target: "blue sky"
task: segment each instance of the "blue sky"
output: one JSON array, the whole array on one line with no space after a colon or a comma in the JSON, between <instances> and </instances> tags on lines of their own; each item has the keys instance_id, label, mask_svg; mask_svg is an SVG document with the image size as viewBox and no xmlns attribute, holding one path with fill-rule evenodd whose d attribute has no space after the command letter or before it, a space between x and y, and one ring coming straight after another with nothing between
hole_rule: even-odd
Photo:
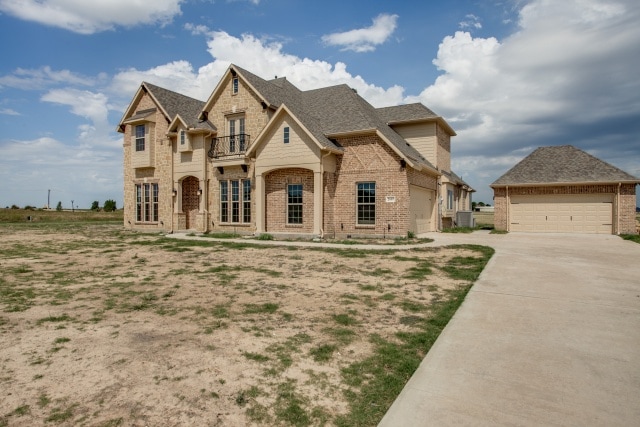
<instances>
[{"instance_id":1,"label":"blue sky","mask_svg":"<svg viewBox=\"0 0 640 427\"><path fill-rule=\"evenodd\" d=\"M205 100L230 62L235 63L263 77L285 76L302 90L346 83L377 107L419 101L444 117L459 134L452 141L452 168L477 190L473 200L493 203L489 184L538 146L572 144L640 178L640 4L635 0L479 0L425 1L157 0L148 3L121 0L0 0L0 173L0 205L45 205L51 189L51 205L89 207L93 200L114 199L122 207L122 138L115 127L142 80Z\"/></svg>"}]
</instances>

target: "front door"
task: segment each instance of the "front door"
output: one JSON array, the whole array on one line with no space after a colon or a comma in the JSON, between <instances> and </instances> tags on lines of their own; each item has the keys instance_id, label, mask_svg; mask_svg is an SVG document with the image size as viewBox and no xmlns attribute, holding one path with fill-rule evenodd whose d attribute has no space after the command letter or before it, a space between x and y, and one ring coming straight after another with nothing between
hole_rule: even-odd
<instances>
[{"instance_id":1,"label":"front door","mask_svg":"<svg viewBox=\"0 0 640 427\"><path fill-rule=\"evenodd\" d=\"M199 181L196 177L190 176L182 180L182 212L185 213L186 222L185 229L192 229L196 227L196 217L199 210L199 197L198 193L199 187Z\"/></svg>"}]
</instances>

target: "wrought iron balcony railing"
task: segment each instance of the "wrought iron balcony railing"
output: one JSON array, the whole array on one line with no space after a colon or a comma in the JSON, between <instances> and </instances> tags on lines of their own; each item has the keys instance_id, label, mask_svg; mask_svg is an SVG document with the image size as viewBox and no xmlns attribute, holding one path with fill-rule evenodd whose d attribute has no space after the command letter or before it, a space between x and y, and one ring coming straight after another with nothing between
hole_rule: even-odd
<instances>
[{"instance_id":1,"label":"wrought iron balcony railing","mask_svg":"<svg viewBox=\"0 0 640 427\"><path fill-rule=\"evenodd\" d=\"M211 145L207 155L211 158L236 157L241 157L246 151L250 142L250 135L246 134L236 134L236 135L216 137L212 139Z\"/></svg>"}]
</instances>

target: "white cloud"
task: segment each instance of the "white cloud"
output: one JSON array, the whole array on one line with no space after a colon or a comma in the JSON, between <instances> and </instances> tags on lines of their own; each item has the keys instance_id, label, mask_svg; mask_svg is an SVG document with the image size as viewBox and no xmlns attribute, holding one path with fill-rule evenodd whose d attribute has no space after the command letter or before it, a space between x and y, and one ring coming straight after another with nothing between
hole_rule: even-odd
<instances>
[{"instance_id":1,"label":"white cloud","mask_svg":"<svg viewBox=\"0 0 640 427\"><path fill-rule=\"evenodd\" d=\"M453 142L453 159L457 172L477 177L475 184L488 199L489 189L485 187L537 146L571 143L587 150L608 144L612 149L597 153L605 160L613 162L617 152L634 145L637 156L638 139L619 136L630 134L629 129L640 128L640 80L636 77L640 65L640 27L640 10L634 1L568 0L560 2L549 0L533 0L522 7L519 16L519 28L510 36L500 41L494 38L474 38L467 32L458 32L442 40L434 63L443 73L418 96L407 97L407 101L421 101L447 119L459 133ZM619 134L602 129L612 129L612 120L625 130ZM630 171L631 163L623 160L615 165Z\"/></svg>"},{"instance_id":2,"label":"white cloud","mask_svg":"<svg viewBox=\"0 0 640 427\"><path fill-rule=\"evenodd\" d=\"M90 34L112 29L116 26L123 26L128 27L143 24L164 24L168 22L175 16L181 13L180 5L184 0L165 0L143 1L117 0L0 0L0 11L25 20L62 28L81 34Z\"/></svg>"},{"instance_id":3,"label":"white cloud","mask_svg":"<svg viewBox=\"0 0 640 427\"><path fill-rule=\"evenodd\" d=\"M73 89L54 89L42 96L41 100L43 101L70 106L73 114L89 119L97 126L107 126L107 121L109 108L108 107L108 98L105 94Z\"/></svg>"},{"instance_id":4,"label":"white cloud","mask_svg":"<svg viewBox=\"0 0 640 427\"><path fill-rule=\"evenodd\" d=\"M103 201L109 198L121 201L122 187L122 175L118 172L121 168L122 158L120 150L106 149L99 149L67 144L50 137L44 137L26 141L10 141L0 145L0 178L3 182L3 187L0 191L0 205L3 206L15 203L19 205L34 204L39 207L47 204L47 190L51 189L51 203L54 207L61 200L64 206L70 207L71 202L82 208L88 208L93 200Z\"/></svg>"},{"instance_id":5,"label":"white cloud","mask_svg":"<svg viewBox=\"0 0 640 427\"><path fill-rule=\"evenodd\" d=\"M284 77L303 90L341 84L346 84L356 89L360 95L376 106L395 105L403 100L403 88L397 85L386 89L368 83L360 76L354 76L348 72L345 64L340 62L332 64L325 61L303 58L282 52L282 43L259 39L250 34L244 34L239 38L222 31L212 31L205 27L188 25L185 28L195 34L204 34L208 39L207 45L213 61L201 67L196 71L188 61L177 61L145 70L130 69L122 71L115 76L110 90L115 93L133 95L143 80L195 98L206 100L229 65L234 63L268 80L277 76Z\"/></svg>"},{"instance_id":6,"label":"white cloud","mask_svg":"<svg viewBox=\"0 0 640 427\"><path fill-rule=\"evenodd\" d=\"M0 109L0 114L6 115L17 116L21 115L20 113L15 111L15 110L8 108L3 108L5 109Z\"/></svg>"},{"instance_id":7,"label":"white cloud","mask_svg":"<svg viewBox=\"0 0 640 427\"><path fill-rule=\"evenodd\" d=\"M323 42L329 45L338 46L343 46L342 50L349 50L357 52L367 52L374 51L377 45L384 43L393 33L397 26L398 15L380 14L373 20L373 24L369 27L338 33L327 34L322 37Z\"/></svg>"},{"instance_id":8,"label":"white cloud","mask_svg":"<svg viewBox=\"0 0 640 427\"><path fill-rule=\"evenodd\" d=\"M86 86L92 86L98 81L105 80L106 74L101 74L95 77L89 77L67 70L52 70L50 66L45 66L37 69L28 69L18 68L11 73L0 77L0 87L11 87L26 90L40 89L54 85L62 84Z\"/></svg>"},{"instance_id":9,"label":"white cloud","mask_svg":"<svg viewBox=\"0 0 640 427\"><path fill-rule=\"evenodd\" d=\"M464 17L466 18L465 20L460 22L459 24L459 28L464 29L481 29L482 25L480 21L480 18L475 15L471 14L468 14Z\"/></svg>"}]
</instances>

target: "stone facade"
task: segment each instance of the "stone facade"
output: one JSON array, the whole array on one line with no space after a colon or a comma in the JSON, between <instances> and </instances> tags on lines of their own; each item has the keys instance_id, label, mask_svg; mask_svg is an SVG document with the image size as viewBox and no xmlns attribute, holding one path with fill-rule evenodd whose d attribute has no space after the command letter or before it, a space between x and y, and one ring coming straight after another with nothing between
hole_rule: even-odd
<instances>
[{"instance_id":1,"label":"stone facade","mask_svg":"<svg viewBox=\"0 0 640 427\"><path fill-rule=\"evenodd\" d=\"M336 147L333 151L319 145L298 118L278 112L241 77L234 87L235 72L228 71L201 111L200 124L205 119L213 125L208 130L192 123L187 124L174 117L165 117L166 106L159 105L143 83L121 123L124 157L124 221L126 227L145 230L227 232L246 234L260 233L347 236L406 236L411 226L410 185L429 191L429 199L432 204L439 195L439 172L430 169L416 170L376 133L355 132L335 138ZM231 197L231 183L238 181L241 189L245 180L250 181L250 222L241 214L241 221L222 221L221 182L227 181ZM206 155L214 139L227 141L230 134L229 121L243 119L247 153L251 151L258 135L262 140L251 156L242 153L212 158ZM446 129L439 125L422 126L428 133L421 137L422 127L417 125L414 132L425 141L441 170L450 170L450 136ZM136 222L136 184L158 184L158 221ZM358 224L357 184L375 182L375 224ZM301 184L303 188L302 224L290 224L287 220L287 184ZM147 130L145 152L135 152L135 127L143 123ZM432 205L433 211L426 217L436 220L437 205ZM182 131L188 136L185 144L179 143ZM175 105L180 103L164 92ZM284 129L289 139L284 143ZM243 132L236 126L235 134ZM241 192L240 207L244 206Z\"/></svg>"}]
</instances>

